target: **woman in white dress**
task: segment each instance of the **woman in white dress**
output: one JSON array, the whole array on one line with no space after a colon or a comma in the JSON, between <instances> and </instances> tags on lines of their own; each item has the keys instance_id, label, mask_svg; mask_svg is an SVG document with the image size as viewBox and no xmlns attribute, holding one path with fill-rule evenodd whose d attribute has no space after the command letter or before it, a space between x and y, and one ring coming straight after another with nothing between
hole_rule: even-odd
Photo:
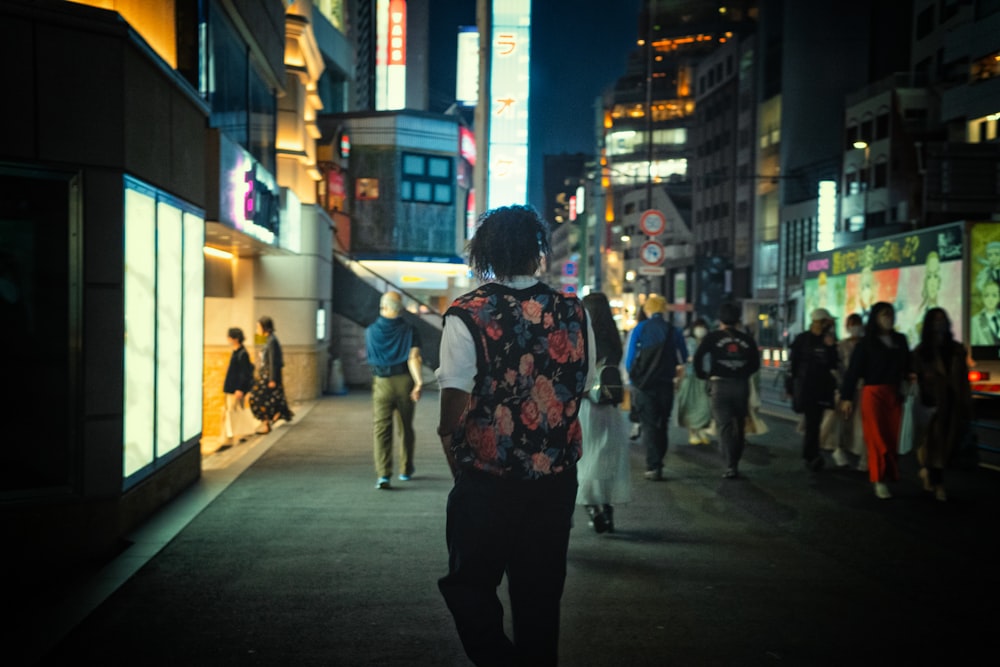
<instances>
[{"instance_id":1,"label":"woman in white dress","mask_svg":"<svg viewBox=\"0 0 1000 667\"><path fill-rule=\"evenodd\" d=\"M595 403L585 398L581 403L579 417L583 431L582 456L578 464L578 489L576 503L586 507L593 529L599 533L614 531L613 507L631 501L631 479L627 415L616 405ZM582 299L590 320L594 334L597 365L620 365L623 354L621 338L614 321L607 297L602 292L592 292Z\"/></svg>"}]
</instances>

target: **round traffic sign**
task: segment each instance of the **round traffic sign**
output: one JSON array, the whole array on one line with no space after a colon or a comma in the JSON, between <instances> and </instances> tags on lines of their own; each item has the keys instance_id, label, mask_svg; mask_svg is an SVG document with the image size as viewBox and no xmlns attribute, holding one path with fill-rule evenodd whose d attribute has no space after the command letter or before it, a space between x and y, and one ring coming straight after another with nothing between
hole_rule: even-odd
<instances>
[{"instance_id":1,"label":"round traffic sign","mask_svg":"<svg viewBox=\"0 0 1000 667\"><path fill-rule=\"evenodd\" d=\"M640 217L640 229L648 236L657 236L663 233L666 228L666 219L663 212L655 209L651 209L643 212Z\"/></svg>"},{"instance_id":2,"label":"round traffic sign","mask_svg":"<svg viewBox=\"0 0 1000 667\"><path fill-rule=\"evenodd\" d=\"M640 251L640 258L643 263L649 265L654 266L662 264L665 259L665 251L662 244L654 240L649 240L642 244Z\"/></svg>"}]
</instances>

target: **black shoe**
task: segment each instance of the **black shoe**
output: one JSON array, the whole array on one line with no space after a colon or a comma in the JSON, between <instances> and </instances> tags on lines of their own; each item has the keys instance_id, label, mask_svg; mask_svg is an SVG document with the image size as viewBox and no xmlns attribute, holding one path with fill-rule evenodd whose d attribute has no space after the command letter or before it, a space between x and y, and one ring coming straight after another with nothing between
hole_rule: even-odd
<instances>
[{"instance_id":1,"label":"black shoe","mask_svg":"<svg viewBox=\"0 0 1000 667\"><path fill-rule=\"evenodd\" d=\"M597 533L603 533L608 531L608 521L606 517L599 507L595 506L585 506L590 517L590 524Z\"/></svg>"},{"instance_id":2,"label":"black shoe","mask_svg":"<svg viewBox=\"0 0 1000 667\"><path fill-rule=\"evenodd\" d=\"M612 533L614 532L613 513L613 507L610 505L603 505L603 514L605 515L607 522L607 532Z\"/></svg>"},{"instance_id":3,"label":"black shoe","mask_svg":"<svg viewBox=\"0 0 1000 667\"><path fill-rule=\"evenodd\" d=\"M725 479L738 479L739 476L737 470L733 468L730 468L721 476Z\"/></svg>"},{"instance_id":4,"label":"black shoe","mask_svg":"<svg viewBox=\"0 0 1000 667\"><path fill-rule=\"evenodd\" d=\"M812 459L805 462L805 466L811 471L816 472L822 470L825 464L825 461L822 455L818 455Z\"/></svg>"}]
</instances>

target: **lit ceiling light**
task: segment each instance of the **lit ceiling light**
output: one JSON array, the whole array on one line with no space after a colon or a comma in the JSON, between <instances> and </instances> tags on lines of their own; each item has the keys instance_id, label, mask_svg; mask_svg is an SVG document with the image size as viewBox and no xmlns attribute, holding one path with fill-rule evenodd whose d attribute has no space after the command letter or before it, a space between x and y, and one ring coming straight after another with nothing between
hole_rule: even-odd
<instances>
[{"instance_id":1,"label":"lit ceiling light","mask_svg":"<svg viewBox=\"0 0 1000 667\"><path fill-rule=\"evenodd\" d=\"M205 246L203 249L203 253L208 256L228 260L232 260L235 256L230 252L213 247Z\"/></svg>"},{"instance_id":2,"label":"lit ceiling light","mask_svg":"<svg viewBox=\"0 0 1000 667\"><path fill-rule=\"evenodd\" d=\"M864 141L855 141L852 146L856 149L862 150L867 148L868 147L868 143Z\"/></svg>"}]
</instances>

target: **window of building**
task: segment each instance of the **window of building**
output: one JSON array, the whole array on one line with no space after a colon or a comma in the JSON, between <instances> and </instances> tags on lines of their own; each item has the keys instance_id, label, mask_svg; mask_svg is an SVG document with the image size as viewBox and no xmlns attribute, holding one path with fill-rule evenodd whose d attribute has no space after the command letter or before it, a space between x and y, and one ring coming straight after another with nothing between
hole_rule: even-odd
<instances>
[{"instance_id":1,"label":"window of building","mask_svg":"<svg viewBox=\"0 0 1000 667\"><path fill-rule=\"evenodd\" d=\"M134 485L162 459L177 452L183 446L195 446L202 427L202 399L200 384L203 368L204 222L202 213L159 190L126 176L124 197L125 217L125 260L124 289L125 328L123 356L124 386L124 439L123 472L126 488Z\"/></svg>"},{"instance_id":2,"label":"window of building","mask_svg":"<svg viewBox=\"0 0 1000 667\"><path fill-rule=\"evenodd\" d=\"M31 433L31 442L16 442L10 435L0 453L0 490L12 505L21 494L32 495L72 487L75 441L70 424L80 424L79 403L73 396L84 384L67 381L79 372L78 346L81 335L81 298L71 285L83 283L83 263L71 240L80 238L81 230L71 211L83 209L79 186L68 174L43 174L34 169L21 171L0 166L0 320L6 345L4 366L8 375L4 407L12 433ZM98 368L98 374L112 370Z\"/></svg>"},{"instance_id":3,"label":"window of building","mask_svg":"<svg viewBox=\"0 0 1000 667\"><path fill-rule=\"evenodd\" d=\"M918 14L916 24L916 38L921 39L929 35L932 31L934 27L934 5L928 5L925 9Z\"/></svg>"},{"instance_id":4,"label":"window of building","mask_svg":"<svg viewBox=\"0 0 1000 667\"><path fill-rule=\"evenodd\" d=\"M270 174L276 171L275 143L277 116L277 104L275 91L269 87L250 56L246 45L223 12L216 7L216 3L209 3L208 22L209 35L205 71L202 77L201 92L211 107L210 124L247 149Z\"/></svg>"},{"instance_id":5,"label":"window of building","mask_svg":"<svg viewBox=\"0 0 1000 667\"><path fill-rule=\"evenodd\" d=\"M874 179L873 188L883 188L887 186L888 166L886 162L879 162L874 167Z\"/></svg>"},{"instance_id":6,"label":"window of building","mask_svg":"<svg viewBox=\"0 0 1000 667\"><path fill-rule=\"evenodd\" d=\"M453 160L445 157L413 153L402 153L402 176L400 180L400 201L411 201L423 203L452 204L454 196Z\"/></svg>"},{"instance_id":7,"label":"window of building","mask_svg":"<svg viewBox=\"0 0 1000 667\"><path fill-rule=\"evenodd\" d=\"M873 121L869 118L861 123L859 140L870 143L874 140L873 125Z\"/></svg>"},{"instance_id":8,"label":"window of building","mask_svg":"<svg viewBox=\"0 0 1000 667\"><path fill-rule=\"evenodd\" d=\"M875 140L886 139L889 135L889 115L887 111L881 113L876 117L875 124Z\"/></svg>"},{"instance_id":9,"label":"window of building","mask_svg":"<svg viewBox=\"0 0 1000 667\"><path fill-rule=\"evenodd\" d=\"M854 143L859 140L858 137L858 129L859 129L857 125L851 125L846 128L845 137L845 146L848 150L854 148Z\"/></svg>"}]
</instances>

